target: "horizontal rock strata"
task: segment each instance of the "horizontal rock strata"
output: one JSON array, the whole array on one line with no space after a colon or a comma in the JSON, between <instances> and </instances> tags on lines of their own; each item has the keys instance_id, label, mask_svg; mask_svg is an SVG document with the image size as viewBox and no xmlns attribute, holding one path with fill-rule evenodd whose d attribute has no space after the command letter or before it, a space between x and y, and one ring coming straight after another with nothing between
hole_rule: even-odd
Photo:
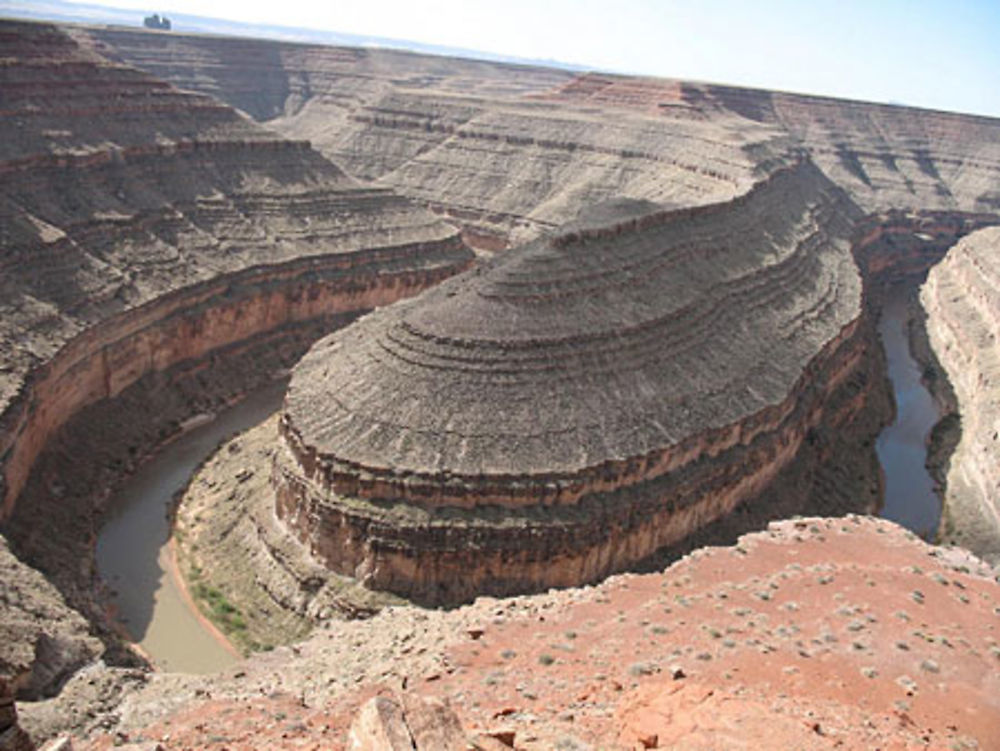
<instances>
[{"instance_id":1,"label":"horizontal rock strata","mask_svg":"<svg viewBox=\"0 0 1000 751\"><path fill-rule=\"evenodd\" d=\"M921 210L917 211L894 210L867 215L857 226L855 233L855 257L864 275L873 282L885 284L924 278L929 270L937 264L957 241L967 234L983 227L1000 224L1000 214Z\"/></svg>"},{"instance_id":2,"label":"horizontal rock strata","mask_svg":"<svg viewBox=\"0 0 1000 751\"><path fill-rule=\"evenodd\" d=\"M951 457L946 482L944 535L995 563L1000 562L1000 466L997 461L1000 426L1000 352L997 339L1000 334L1000 228L987 228L969 235L950 250L941 263L932 269L919 297L927 313L926 326L931 345L953 388L961 416L961 439Z\"/></svg>"},{"instance_id":3,"label":"horizontal rock strata","mask_svg":"<svg viewBox=\"0 0 1000 751\"><path fill-rule=\"evenodd\" d=\"M245 39L226 39L103 29L89 31L106 52L187 89L205 92L242 109L290 137L311 139L318 149L357 176L378 181L431 206L465 226L471 240L493 250L510 237L523 240L568 221L578 209L615 196L686 205L723 200L746 190L754 175L791 144L808 151L814 162L868 213L907 209L996 213L1000 208L1000 119L922 109L673 80L505 65L380 50L362 50Z\"/></svg>"},{"instance_id":4,"label":"horizontal rock strata","mask_svg":"<svg viewBox=\"0 0 1000 751\"><path fill-rule=\"evenodd\" d=\"M370 585L429 602L455 602L479 592L496 593L579 584L621 569L678 540L759 493L794 456L811 429L834 417L823 412L832 391L864 367L865 341L859 334L861 282L847 241L857 209L812 164L805 162L781 170L732 203L651 214L648 206L617 205L551 239L517 249L501 260L440 285L416 301L382 310L319 342L294 370L280 427L284 445L274 461L278 513L330 568L355 575ZM864 409L864 394L846 409Z\"/></svg>"},{"instance_id":5,"label":"horizontal rock strata","mask_svg":"<svg viewBox=\"0 0 1000 751\"><path fill-rule=\"evenodd\" d=\"M818 166L834 181L850 193L853 200L867 212L909 208L996 213L1000 208L1000 119L892 105L724 86L688 85L684 98L722 107L725 111L738 113L752 121L780 128L805 146Z\"/></svg>"},{"instance_id":6,"label":"horizontal rock strata","mask_svg":"<svg viewBox=\"0 0 1000 751\"><path fill-rule=\"evenodd\" d=\"M187 89L204 92L241 108L290 138L309 138L320 151L355 176L380 183L431 208L464 227L468 241L491 251L504 246L509 238L522 242L571 220L580 208L614 198L645 199L671 205L691 205L728 199L750 188L757 164L784 151L784 133L720 110L712 117L664 117L664 111L615 111L547 96L577 79L568 71L429 56L387 50L326 47L260 40L211 38L103 29L89 32L104 51Z\"/></svg>"},{"instance_id":7,"label":"horizontal rock strata","mask_svg":"<svg viewBox=\"0 0 1000 751\"><path fill-rule=\"evenodd\" d=\"M182 91L133 68L107 60L54 26L3 21L0 25L0 85L5 93L0 143L0 205L3 215L0 266L0 458L3 498L0 519L9 515L39 453L70 416L88 404L114 396L146 374L200 357L260 334L335 314L368 309L416 292L467 266L471 256L453 229L386 189L361 186L304 143L285 140L215 99Z\"/></svg>"}]
</instances>

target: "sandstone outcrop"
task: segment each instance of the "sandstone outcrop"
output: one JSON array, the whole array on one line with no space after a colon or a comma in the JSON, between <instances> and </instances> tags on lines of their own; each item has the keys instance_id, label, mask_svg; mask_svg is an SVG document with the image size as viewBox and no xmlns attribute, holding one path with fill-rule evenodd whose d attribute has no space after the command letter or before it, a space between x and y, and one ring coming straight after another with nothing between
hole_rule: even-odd
<instances>
[{"instance_id":1,"label":"sandstone outcrop","mask_svg":"<svg viewBox=\"0 0 1000 751\"><path fill-rule=\"evenodd\" d=\"M857 209L808 160L781 169L733 203L649 214L649 206L617 206L618 222L597 215L551 239L512 250L500 260L439 286L415 301L379 311L316 344L294 370L280 426L283 443L273 468L278 514L327 566L379 588L429 603L456 602L482 593L497 594L587 583L638 562L761 493L823 421L847 428L866 404L866 341L861 326L861 285L848 240ZM833 396L840 388L852 394L836 411Z\"/></svg>"},{"instance_id":2,"label":"sandstone outcrop","mask_svg":"<svg viewBox=\"0 0 1000 751\"><path fill-rule=\"evenodd\" d=\"M86 405L116 395L148 373L193 360L255 336L350 311L366 310L415 292L467 266L471 255L451 228L387 190L363 187L302 142L286 141L214 99L180 91L131 67L109 62L53 26L5 21L0 27L0 74L5 95L0 156L3 248L0 410L3 503L0 518L9 517L39 453L67 419Z\"/></svg>"},{"instance_id":3,"label":"sandstone outcrop","mask_svg":"<svg viewBox=\"0 0 1000 751\"><path fill-rule=\"evenodd\" d=\"M458 718L448 705L437 700L425 699L413 695L405 694L397 700L379 696L368 701L360 710L349 731L347 747L351 751L468 751L471 745L464 732Z\"/></svg>"},{"instance_id":4,"label":"sandstone outcrop","mask_svg":"<svg viewBox=\"0 0 1000 751\"><path fill-rule=\"evenodd\" d=\"M168 748L291 749L344 750L352 722L368 699L402 693L448 701L470 737L508 738L519 751L550 751L557 748L630 749L643 738L657 748L772 748L776 738L791 748L993 748L1000 739L1000 588L988 566L962 550L931 547L892 523L868 518L788 520L740 540L738 546L703 549L656 574L616 576L596 586L504 600L485 599L451 612L392 607L369 621L341 623L294 647L260 655L216 678L155 674L129 689L108 717L107 729L93 732L79 749L105 748L113 737L162 741Z\"/></svg>"},{"instance_id":5,"label":"sandstone outcrop","mask_svg":"<svg viewBox=\"0 0 1000 751\"><path fill-rule=\"evenodd\" d=\"M946 479L944 537L996 563L1000 562L1000 465L997 461L1000 424L1000 351L997 340L1000 330L1000 228L987 228L969 235L952 248L941 263L933 268L921 290L921 301L927 313L926 326L931 345L955 393L961 418L961 440L951 457Z\"/></svg>"}]
</instances>

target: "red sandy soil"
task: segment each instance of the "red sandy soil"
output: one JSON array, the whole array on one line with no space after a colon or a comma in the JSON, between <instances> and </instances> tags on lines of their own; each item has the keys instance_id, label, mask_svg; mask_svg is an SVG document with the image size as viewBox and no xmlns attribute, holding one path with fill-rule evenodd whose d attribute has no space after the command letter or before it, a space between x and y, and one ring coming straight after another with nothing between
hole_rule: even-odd
<instances>
[{"instance_id":1,"label":"red sandy soil","mask_svg":"<svg viewBox=\"0 0 1000 751\"><path fill-rule=\"evenodd\" d=\"M658 574L617 576L599 586L506 601L482 599L469 608L434 615L455 626L441 646L443 670L409 675L404 660L380 685L365 684L312 706L287 693L232 699L223 686L142 733L169 749L341 749L357 706L372 695L402 690L449 699L471 735L484 730L513 729L518 749L653 748L692 749L934 749L1000 749L1000 588L991 571L964 551L930 547L889 522L855 517L781 522L731 548L702 549ZM115 738L105 735L89 748L110 748ZM304 669L292 658L287 670Z\"/></svg>"}]
</instances>

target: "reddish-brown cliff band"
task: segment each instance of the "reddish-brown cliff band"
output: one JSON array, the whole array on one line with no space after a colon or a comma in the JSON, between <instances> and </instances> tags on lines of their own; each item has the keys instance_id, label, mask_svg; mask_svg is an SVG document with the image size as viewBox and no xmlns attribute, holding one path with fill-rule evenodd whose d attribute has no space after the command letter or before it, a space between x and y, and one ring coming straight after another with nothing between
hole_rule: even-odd
<instances>
[{"instance_id":1,"label":"reddish-brown cliff band","mask_svg":"<svg viewBox=\"0 0 1000 751\"><path fill-rule=\"evenodd\" d=\"M466 268L469 262L456 235L443 242L413 244L354 253L312 257L237 272L172 292L86 330L62 347L54 358L30 373L0 420L0 464L4 481L3 519L9 515L36 459L51 436L79 409L100 399L112 398L149 371L162 370L182 361L204 357L212 351L275 328L329 314L370 309L416 293ZM391 270L391 261L441 251L440 263L420 269Z\"/></svg>"}]
</instances>

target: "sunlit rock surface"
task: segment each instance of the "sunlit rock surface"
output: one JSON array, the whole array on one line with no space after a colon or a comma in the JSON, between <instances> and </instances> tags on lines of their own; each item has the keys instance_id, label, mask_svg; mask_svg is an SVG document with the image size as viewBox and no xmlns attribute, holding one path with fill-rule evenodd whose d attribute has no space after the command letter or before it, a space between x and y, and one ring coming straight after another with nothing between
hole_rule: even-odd
<instances>
[{"instance_id":1,"label":"sunlit rock surface","mask_svg":"<svg viewBox=\"0 0 1000 751\"><path fill-rule=\"evenodd\" d=\"M1000 563L1000 463L997 458L1000 441L1000 333L1000 228L987 228L969 235L950 250L941 263L932 269L921 291L921 301L927 312L926 325L931 344L957 398L961 421L961 439L950 460L945 492L946 518L943 530L947 539L970 549L995 563Z\"/></svg>"},{"instance_id":2,"label":"sunlit rock surface","mask_svg":"<svg viewBox=\"0 0 1000 751\"><path fill-rule=\"evenodd\" d=\"M388 307L319 342L294 370L280 428L285 447L275 462L278 513L323 562L372 586L430 602L456 602L479 593L498 594L589 582L636 562L758 495L795 456L810 430L825 420L847 426L865 397L833 407L837 387L864 372L865 341L860 332L861 282L847 241L858 209L808 161L789 164L731 203L652 214L648 205L607 207L552 239L537 241L438 287L413 302Z\"/></svg>"}]
</instances>

